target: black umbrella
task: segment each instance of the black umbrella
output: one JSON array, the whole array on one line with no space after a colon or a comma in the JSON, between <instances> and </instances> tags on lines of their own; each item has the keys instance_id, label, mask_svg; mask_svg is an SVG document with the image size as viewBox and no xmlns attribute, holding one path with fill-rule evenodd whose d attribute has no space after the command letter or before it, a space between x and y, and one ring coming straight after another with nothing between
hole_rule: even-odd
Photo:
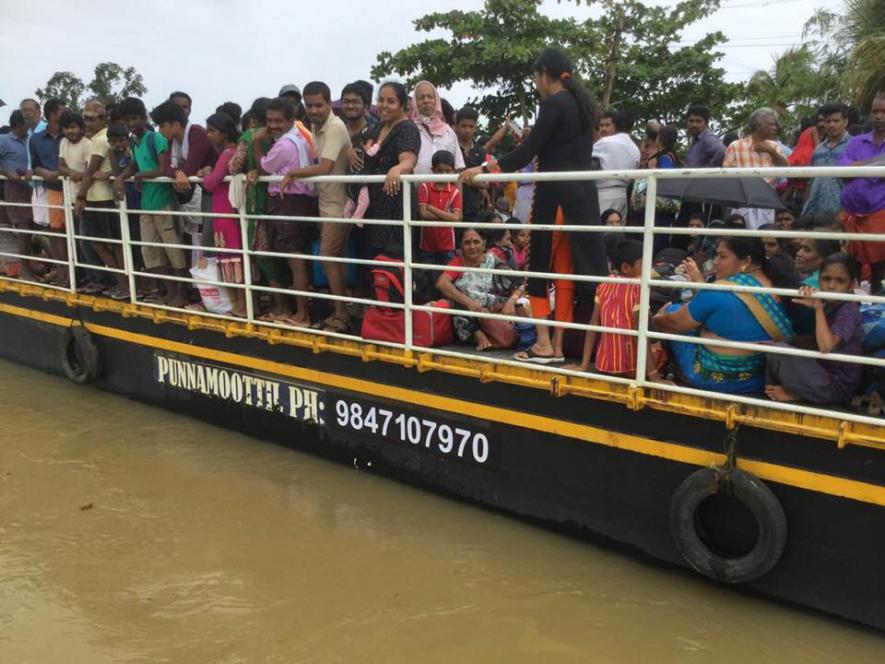
<instances>
[{"instance_id":1,"label":"black umbrella","mask_svg":"<svg viewBox=\"0 0 885 664\"><path fill-rule=\"evenodd\" d=\"M730 207L762 208L779 210L787 207L768 182L760 177L696 178L683 177L685 178L658 179L657 195L697 202L717 204Z\"/></svg>"}]
</instances>

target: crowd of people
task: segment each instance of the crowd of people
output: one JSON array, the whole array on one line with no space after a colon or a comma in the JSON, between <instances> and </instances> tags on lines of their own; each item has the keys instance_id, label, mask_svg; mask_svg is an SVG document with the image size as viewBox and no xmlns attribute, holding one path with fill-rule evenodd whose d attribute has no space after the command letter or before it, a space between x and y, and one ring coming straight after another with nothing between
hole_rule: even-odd
<instances>
[{"instance_id":1,"label":"crowd of people","mask_svg":"<svg viewBox=\"0 0 885 664\"><path fill-rule=\"evenodd\" d=\"M360 311L347 296L371 297L371 269L349 267L342 258L402 259L404 174L458 174L458 182L425 182L413 187L411 218L437 224L417 227L412 237L415 260L439 270L415 269L418 305L442 297L458 312L452 316L455 340L479 349L513 349L517 360L540 364L564 363L567 354L582 358L569 368L630 377L637 371L636 335L589 331L574 343L562 327L468 315L479 312L637 330L640 310L639 285L644 246L622 228L643 223L646 205L654 205L655 226L698 228L698 235L656 234L653 276L678 282L679 289L653 289L652 329L708 340L649 344L647 375L650 380L676 380L700 389L845 406L873 379L858 364L739 349L726 342L781 344L847 354L884 351L866 343L863 304L816 298L816 292L881 294L885 288L885 243L805 239L798 235L716 236L716 228L773 231L819 230L885 234L885 179L820 177L764 180L779 203L765 208L670 196L646 200L647 181L614 177L593 181L495 184L475 179L480 173L737 167L885 165L885 94L877 95L865 118L841 102L823 105L816 118L786 136L774 109L759 108L748 117L744 135L716 136L707 107L689 105L683 128L649 121L640 137L629 109L599 110L562 53L548 48L533 65L540 104L534 126L520 127L509 118L485 139L478 138L479 113L467 105L456 112L429 80L409 90L397 82L347 84L336 100L325 82L283 86L276 97L256 98L245 112L236 102L224 102L201 124L191 119L192 97L178 90L150 111L141 99L128 98L111 108L91 99L79 113L56 100L23 100L0 135L1 224L20 232L0 234L0 274L69 287L68 248L77 255L76 285L79 292L127 301L132 295L124 266L133 266L137 301L200 310L207 306L192 279L211 265L218 281L237 286L245 282L244 246L252 251L250 281L273 288L260 296L232 287L226 314L246 317L250 296L258 320L358 335ZM801 297L692 288L691 283L712 282L799 290ZM529 232L532 224L606 225L608 233ZM357 184L307 181L312 175L384 175L383 183ZM603 285L568 278L575 275L616 276ZM516 277L523 270L558 274L558 279ZM64 230L69 223L81 239L69 246ZM123 218L133 245L128 249L121 244ZM323 289L337 297L317 301L310 294ZM881 316L881 305L869 305L871 315ZM480 222L501 228L474 228Z\"/></svg>"}]
</instances>

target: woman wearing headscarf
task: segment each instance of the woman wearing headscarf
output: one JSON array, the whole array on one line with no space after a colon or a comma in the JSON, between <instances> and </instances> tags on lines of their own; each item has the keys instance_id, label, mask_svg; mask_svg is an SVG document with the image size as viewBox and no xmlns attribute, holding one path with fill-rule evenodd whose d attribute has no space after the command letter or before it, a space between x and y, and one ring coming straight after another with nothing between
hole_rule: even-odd
<instances>
[{"instance_id":1,"label":"woman wearing headscarf","mask_svg":"<svg viewBox=\"0 0 885 664\"><path fill-rule=\"evenodd\" d=\"M513 173L537 157L539 172L591 170L592 136L598 113L593 98L583 85L574 78L571 64L563 52L551 48L543 51L534 64L535 83L541 98L538 115L532 131L518 147L497 161L491 159L482 166L462 171L461 180L470 183L477 174L498 170ZM569 274L605 276L609 273L604 241L601 233L533 231L528 270L538 272L556 272L565 277L557 280L556 321L570 321L572 316L574 287L568 279ZM569 180L537 182L530 217L531 224L555 224L561 219L568 225L600 225L597 191L594 181ZM514 357L520 360L544 364L564 361L562 353L562 327L556 328L552 341L548 326L539 324L537 344ZM549 315L548 280L541 278L528 278L528 291L535 317L542 318ZM595 284L581 281L577 286L580 302L593 303Z\"/></svg>"},{"instance_id":2,"label":"woman wearing headscarf","mask_svg":"<svg viewBox=\"0 0 885 664\"><path fill-rule=\"evenodd\" d=\"M421 140L421 147L414 173L419 175L432 173L432 157L437 151L444 150L451 152L455 157L455 170L462 170L465 166L457 135L445 119L442 108L441 100L435 87L427 81L420 81L415 88L411 99L410 118L419 129Z\"/></svg>"}]
</instances>

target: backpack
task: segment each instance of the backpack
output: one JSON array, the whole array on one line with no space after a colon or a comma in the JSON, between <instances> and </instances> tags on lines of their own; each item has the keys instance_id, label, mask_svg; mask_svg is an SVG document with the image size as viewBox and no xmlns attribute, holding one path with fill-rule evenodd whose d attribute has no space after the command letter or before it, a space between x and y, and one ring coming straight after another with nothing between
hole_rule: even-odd
<instances>
[{"instance_id":1,"label":"backpack","mask_svg":"<svg viewBox=\"0 0 885 664\"><path fill-rule=\"evenodd\" d=\"M364 339L404 344L405 332L405 310L376 305L367 308L362 324L361 335ZM450 344L453 340L452 316L439 312L412 311L413 341L415 346L430 347ZM374 266L370 271L374 294L374 299L382 303L386 302L400 304L404 303L404 292L402 268L394 266ZM429 307L450 308L447 299L429 302ZM379 254L374 260L394 263L398 260Z\"/></svg>"}]
</instances>

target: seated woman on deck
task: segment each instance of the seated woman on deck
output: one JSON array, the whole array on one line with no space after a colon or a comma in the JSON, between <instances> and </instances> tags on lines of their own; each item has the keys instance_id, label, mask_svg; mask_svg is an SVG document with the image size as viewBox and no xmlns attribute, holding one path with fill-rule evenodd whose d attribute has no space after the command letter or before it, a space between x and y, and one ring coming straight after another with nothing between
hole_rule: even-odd
<instances>
[{"instance_id":1,"label":"seated woman on deck","mask_svg":"<svg viewBox=\"0 0 885 664\"><path fill-rule=\"evenodd\" d=\"M715 290L700 290L687 304L667 304L654 316L653 323L657 330L668 333L684 333L709 339L758 343L787 342L793 338L792 326L778 297L767 294L730 292ZM760 394L764 386L765 354L753 351L685 342L669 342L669 348L678 373L691 387L733 394ZM790 288L797 287L797 278L790 260L783 257L767 258L760 238L730 237L719 240L714 265L717 283L728 283L740 286ZM692 281L703 283L703 277L695 263L689 259L685 263L686 273Z\"/></svg>"},{"instance_id":2,"label":"seated woman on deck","mask_svg":"<svg viewBox=\"0 0 885 664\"><path fill-rule=\"evenodd\" d=\"M512 315L517 313L517 301L523 294L522 288L517 286L513 278L486 272L463 272L453 269L441 273L436 284L438 291L458 308L474 312L502 313ZM517 344L518 334L510 322L466 316L453 316L454 332L460 344L476 344L476 349L481 351L492 348L512 348ZM494 254L486 251L485 239L477 229L467 228L462 231L459 254L449 264L449 268L466 267L493 269L497 267L504 267Z\"/></svg>"},{"instance_id":3,"label":"seated woman on deck","mask_svg":"<svg viewBox=\"0 0 885 664\"><path fill-rule=\"evenodd\" d=\"M852 363L772 353L768 355L765 392L770 399L777 401L803 401L815 404L846 404L851 400L861 380L862 366ZM804 284L800 289L803 299L795 299L794 303L807 307L814 312L815 350L825 353L862 354L862 330L860 309L857 302L843 302L814 298L815 288ZM820 267L820 290L824 292L850 294L857 282L859 268L853 258L843 253L834 253L825 258Z\"/></svg>"}]
</instances>

